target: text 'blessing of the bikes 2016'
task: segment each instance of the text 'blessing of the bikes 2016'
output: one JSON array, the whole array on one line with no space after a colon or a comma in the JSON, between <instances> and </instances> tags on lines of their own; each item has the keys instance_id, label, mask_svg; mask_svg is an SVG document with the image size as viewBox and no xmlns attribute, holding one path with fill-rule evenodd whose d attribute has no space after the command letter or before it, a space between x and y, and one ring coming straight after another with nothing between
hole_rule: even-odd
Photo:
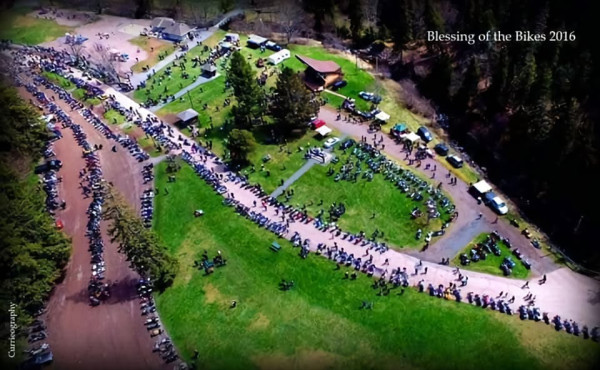
<instances>
[{"instance_id":1,"label":"text 'blessing of the bikes 2016'","mask_svg":"<svg viewBox=\"0 0 600 370\"><path fill-rule=\"evenodd\" d=\"M463 33L459 32L453 33L444 33L436 31L427 31L426 38L428 42L462 42L470 45L474 45L479 42L568 42L572 42L578 40L575 31L551 31L544 33L537 33L526 30L510 32L494 31L490 30L486 32L477 34L473 33Z\"/></svg>"}]
</instances>

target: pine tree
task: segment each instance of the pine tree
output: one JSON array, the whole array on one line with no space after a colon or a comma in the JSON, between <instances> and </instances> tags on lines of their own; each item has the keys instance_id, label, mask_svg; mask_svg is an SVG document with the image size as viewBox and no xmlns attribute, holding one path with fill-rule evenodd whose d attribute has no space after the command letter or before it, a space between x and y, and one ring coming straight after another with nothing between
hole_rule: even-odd
<instances>
[{"instance_id":1,"label":"pine tree","mask_svg":"<svg viewBox=\"0 0 600 370\"><path fill-rule=\"evenodd\" d=\"M250 131L237 129L233 129L229 134L227 140L226 146L230 153L230 157L233 163L239 165L243 165L248 163L248 155L254 151L256 147L256 142L253 135Z\"/></svg>"},{"instance_id":2,"label":"pine tree","mask_svg":"<svg viewBox=\"0 0 600 370\"><path fill-rule=\"evenodd\" d=\"M479 64L476 58L472 58L465 74L461 87L454 96L454 109L460 112L462 111L466 111L470 105L471 100L478 94L478 86L481 76Z\"/></svg>"},{"instance_id":3,"label":"pine tree","mask_svg":"<svg viewBox=\"0 0 600 370\"><path fill-rule=\"evenodd\" d=\"M284 136L289 136L295 133L302 133L307 129L307 124L312 116L317 114L319 107L318 102L314 101L309 91L307 90L298 74L288 67L284 67L278 78L273 94L270 110L276 125L277 130Z\"/></svg>"},{"instance_id":4,"label":"pine tree","mask_svg":"<svg viewBox=\"0 0 600 370\"><path fill-rule=\"evenodd\" d=\"M231 57L230 68L228 72L227 78L233 89L237 103L232 109L235 125L239 128L251 128L255 120L261 119L265 111L265 96L264 92L258 84L255 74L251 66L239 52L234 52Z\"/></svg>"},{"instance_id":5,"label":"pine tree","mask_svg":"<svg viewBox=\"0 0 600 370\"><path fill-rule=\"evenodd\" d=\"M349 0L348 6L348 10L350 21L350 29L352 38L355 44L359 43L361 39L361 32L362 28L363 14L361 6L361 0Z\"/></svg>"}]
</instances>

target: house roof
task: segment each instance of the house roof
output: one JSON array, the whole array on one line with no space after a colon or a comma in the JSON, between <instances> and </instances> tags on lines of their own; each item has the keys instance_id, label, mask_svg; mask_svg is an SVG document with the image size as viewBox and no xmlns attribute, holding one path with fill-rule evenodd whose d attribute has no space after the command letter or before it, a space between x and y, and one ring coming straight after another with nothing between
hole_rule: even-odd
<instances>
[{"instance_id":1,"label":"house roof","mask_svg":"<svg viewBox=\"0 0 600 370\"><path fill-rule=\"evenodd\" d=\"M185 122L195 118L198 117L198 112L190 108L177 114L177 117L181 120Z\"/></svg>"},{"instance_id":2,"label":"house roof","mask_svg":"<svg viewBox=\"0 0 600 370\"><path fill-rule=\"evenodd\" d=\"M259 45L264 43L268 41L269 40L265 38L257 35L252 34L248 36L248 38L247 42L250 43L254 43Z\"/></svg>"},{"instance_id":3,"label":"house roof","mask_svg":"<svg viewBox=\"0 0 600 370\"><path fill-rule=\"evenodd\" d=\"M163 31L163 33L180 36L184 36L189 33L192 29L187 24L178 22L166 27Z\"/></svg>"},{"instance_id":4,"label":"house roof","mask_svg":"<svg viewBox=\"0 0 600 370\"><path fill-rule=\"evenodd\" d=\"M202 65L201 70L204 71L213 72L217 70L217 67L215 65L207 63L207 64Z\"/></svg>"},{"instance_id":5,"label":"house roof","mask_svg":"<svg viewBox=\"0 0 600 370\"><path fill-rule=\"evenodd\" d=\"M315 70L316 72L323 73L338 73L341 71L341 67L336 63L332 61L322 61L299 55L295 55L301 62Z\"/></svg>"},{"instance_id":6,"label":"house roof","mask_svg":"<svg viewBox=\"0 0 600 370\"><path fill-rule=\"evenodd\" d=\"M151 28L164 28L171 25L175 23L173 19L172 18L164 17L157 17L152 20L151 25L150 23Z\"/></svg>"}]
</instances>

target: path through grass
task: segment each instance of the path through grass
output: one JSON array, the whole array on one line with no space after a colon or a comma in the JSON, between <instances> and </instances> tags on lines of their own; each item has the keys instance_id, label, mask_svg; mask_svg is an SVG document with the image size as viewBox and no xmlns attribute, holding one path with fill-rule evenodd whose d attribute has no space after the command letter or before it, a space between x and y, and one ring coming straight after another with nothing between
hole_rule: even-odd
<instances>
[{"instance_id":1,"label":"path through grass","mask_svg":"<svg viewBox=\"0 0 600 370\"><path fill-rule=\"evenodd\" d=\"M304 261L287 241L279 240L283 248L278 254L268 248L275 237L222 205L222 199L185 164L174 183L168 183L164 162L157 166L157 187L170 189L167 196L162 192L156 199L156 214L154 227L171 252L179 259L181 266L174 285L156 298L162 320L184 359L191 362L194 350L198 350L197 368L218 369L254 369L259 368L380 369L416 368L439 369L570 369L576 364L577 369L592 368L598 359L597 344L555 331L541 323L521 327L518 319L472 306L436 299L409 289L400 297L395 290L387 297L376 296L369 279L362 275L355 282L343 279L344 270L336 271L330 261L312 254ZM229 263L208 276L193 267L193 261L199 258L205 249L212 258L220 249ZM287 292L279 291L278 284L282 278L295 281L296 287ZM358 309L363 300L375 302L373 311ZM204 209L204 216L197 218L193 216L194 209ZM229 309L232 300L238 301L238 308Z\"/></svg>"}]
</instances>

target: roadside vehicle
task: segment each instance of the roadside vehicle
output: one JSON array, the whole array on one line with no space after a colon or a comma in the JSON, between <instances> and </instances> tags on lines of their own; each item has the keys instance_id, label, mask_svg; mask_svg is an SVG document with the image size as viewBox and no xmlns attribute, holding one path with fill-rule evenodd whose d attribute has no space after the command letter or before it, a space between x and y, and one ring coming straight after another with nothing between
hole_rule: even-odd
<instances>
[{"instance_id":1,"label":"roadside vehicle","mask_svg":"<svg viewBox=\"0 0 600 370\"><path fill-rule=\"evenodd\" d=\"M343 149L347 149L351 147L355 144L355 141L352 139L347 139L341 144L340 148Z\"/></svg>"},{"instance_id":2,"label":"roadside vehicle","mask_svg":"<svg viewBox=\"0 0 600 370\"><path fill-rule=\"evenodd\" d=\"M463 160L460 158L454 155L450 155L446 157L446 159L453 167L457 168L461 168L463 165Z\"/></svg>"},{"instance_id":3,"label":"roadside vehicle","mask_svg":"<svg viewBox=\"0 0 600 370\"><path fill-rule=\"evenodd\" d=\"M281 50L282 48L281 46L274 42L270 41L268 41L265 45L266 48L268 49L276 52Z\"/></svg>"},{"instance_id":4,"label":"roadside vehicle","mask_svg":"<svg viewBox=\"0 0 600 370\"><path fill-rule=\"evenodd\" d=\"M347 81L345 80L341 80L336 82L332 85L332 90L334 90L334 91L342 88L346 86L347 85Z\"/></svg>"},{"instance_id":5,"label":"roadside vehicle","mask_svg":"<svg viewBox=\"0 0 600 370\"><path fill-rule=\"evenodd\" d=\"M50 161L35 167L34 172L35 174L39 174L47 172L51 170L59 170L62 166L62 162L59 160L50 160Z\"/></svg>"},{"instance_id":6,"label":"roadside vehicle","mask_svg":"<svg viewBox=\"0 0 600 370\"><path fill-rule=\"evenodd\" d=\"M423 140L427 143L433 140L433 138L431 134L427 128L423 126L422 126L418 128L417 133Z\"/></svg>"},{"instance_id":7,"label":"roadside vehicle","mask_svg":"<svg viewBox=\"0 0 600 370\"><path fill-rule=\"evenodd\" d=\"M337 143L341 140L340 139L336 137L331 137L324 142L323 146L327 149L332 147Z\"/></svg>"},{"instance_id":8,"label":"roadside vehicle","mask_svg":"<svg viewBox=\"0 0 600 370\"><path fill-rule=\"evenodd\" d=\"M437 154L444 157L448 155L449 154L449 150L447 146L444 144L440 143L440 144L435 145L434 149Z\"/></svg>"},{"instance_id":9,"label":"roadside vehicle","mask_svg":"<svg viewBox=\"0 0 600 370\"><path fill-rule=\"evenodd\" d=\"M375 94L370 92L362 91L357 95L363 99L374 103L376 104L380 103L382 99L381 96Z\"/></svg>"}]
</instances>

